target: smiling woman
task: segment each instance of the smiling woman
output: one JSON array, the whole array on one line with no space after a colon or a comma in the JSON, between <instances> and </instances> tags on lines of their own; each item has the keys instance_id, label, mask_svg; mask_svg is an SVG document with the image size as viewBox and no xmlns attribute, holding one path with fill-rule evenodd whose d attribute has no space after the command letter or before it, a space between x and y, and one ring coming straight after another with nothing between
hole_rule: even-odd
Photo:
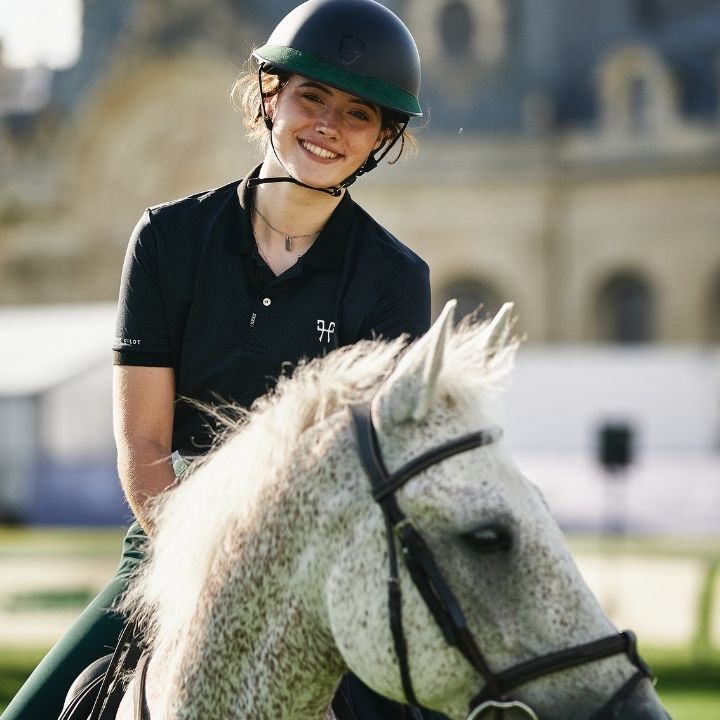
<instances>
[{"instance_id":1,"label":"smiling woman","mask_svg":"<svg viewBox=\"0 0 720 720\"><path fill-rule=\"evenodd\" d=\"M114 352L114 425L120 481L137 520L127 534L119 572L39 667L8 708L2 720L27 720L58 715L71 680L117 641L124 618L108 611L125 587L130 572L141 563L154 530L149 510L153 498L171 487L190 459L207 453L223 428L213 407L229 403L246 410L303 360L367 338L416 338L428 330L430 315L429 269L425 262L353 202L347 190L357 177L369 173L394 145L402 150L408 120L422 115L418 99L420 76L419 55L412 36L400 19L375 0L309 0L293 10L252 56L253 69L235 90L246 102L254 135L265 139L263 161L241 180L147 209L131 236L122 275ZM412 711L376 695L350 675L336 698L346 718L404 720Z\"/></svg>"},{"instance_id":2,"label":"smiling woman","mask_svg":"<svg viewBox=\"0 0 720 720\"><path fill-rule=\"evenodd\" d=\"M78 60L81 40L81 0L0 0L0 41L2 45L2 63L12 67L31 67L42 65L52 68L59 69L70 67Z\"/></svg>"}]
</instances>

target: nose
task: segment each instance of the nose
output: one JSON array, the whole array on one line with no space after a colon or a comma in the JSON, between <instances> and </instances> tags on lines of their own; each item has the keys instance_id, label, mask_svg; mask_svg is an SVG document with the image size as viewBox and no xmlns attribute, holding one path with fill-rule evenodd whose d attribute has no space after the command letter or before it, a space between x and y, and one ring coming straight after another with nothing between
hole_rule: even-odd
<instances>
[{"instance_id":1,"label":"nose","mask_svg":"<svg viewBox=\"0 0 720 720\"><path fill-rule=\"evenodd\" d=\"M672 718L662 705L649 682L644 680L619 708L615 707L612 716L618 720L672 720Z\"/></svg>"},{"instance_id":2,"label":"nose","mask_svg":"<svg viewBox=\"0 0 720 720\"><path fill-rule=\"evenodd\" d=\"M341 123L340 112L331 107L326 107L316 120L315 129L316 131L326 137L335 138L338 136L340 124Z\"/></svg>"}]
</instances>

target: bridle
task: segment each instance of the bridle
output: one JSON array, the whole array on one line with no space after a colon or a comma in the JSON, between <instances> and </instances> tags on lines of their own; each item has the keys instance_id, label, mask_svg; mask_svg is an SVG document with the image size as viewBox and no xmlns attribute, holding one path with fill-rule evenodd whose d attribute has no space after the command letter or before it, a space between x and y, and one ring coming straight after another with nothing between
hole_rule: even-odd
<instances>
[{"instance_id":1,"label":"bridle","mask_svg":"<svg viewBox=\"0 0 720 720\"><path fill-rule=\"evenodd\" d=\"M397 536L406 566L414 583L448 644L458 649L470 664L484 679L485 685L471 701L467 720L474 720L486 712L493 713L485 717L501 718L504 709L517 709L526 717L538 720L538 714L524 703L510 698L508 693L519 686L546 675L624 653L637 670L603 706L592 715L591 720L609 720L644 677L652 680L652 672L638 654L635 634L628 630L587 643L528 660L496 673L490 667L471 632L458 602L442 575L428 546L413 521L401 511L395 493L414 476L431 466L454 455L495 442L501 437L501 429L496 426L465 435L427 451L391 473L386 468L372 419L370 403L349 406L359 458L370 481L373 497L382 509L385 520L389 563L388 592L389 620L403 688L408 704L416 709L419 705L411 680L401 610L401 591L395 540ZM416 717L422 716L415 710Z\"/></svg>"}]
</instances>

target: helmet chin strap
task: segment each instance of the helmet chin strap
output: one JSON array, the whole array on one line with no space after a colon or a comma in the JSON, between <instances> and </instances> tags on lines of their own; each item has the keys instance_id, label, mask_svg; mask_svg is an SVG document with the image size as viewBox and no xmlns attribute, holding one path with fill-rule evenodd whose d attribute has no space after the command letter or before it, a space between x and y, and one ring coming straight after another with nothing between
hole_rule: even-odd
<instances>
[{"instance_id":1,"label":"helmet chin strap","mask_svg":"<svg viewBox=\"0 0 720 720\"><path fill-rule=\"evenodd\" d=\"M319 187L309 185L292 176L280 159L274 145L272 132L273 126L273 121L267 114L264 102L266 97L262 87L262 75L264 64L261 64L258 69L258 80L260 87L261 103L260 101L262 119L269 133L270 145L279 164L287 172L286 176L259 178L252 178L248 180L247 188L252 189L261 184L269 183L290 182L305 188L325 193L337 198L342 194L343 190L353 184L358 177L376 168L378 164L388 153L401 137L409 122L408 117L391 142L383 149L387 140L383 140L379 148L372 152L359 168L339 184L335 186ZM383 151L378 157L374 155L382 150Z\"/></svg>"}]
</instances>

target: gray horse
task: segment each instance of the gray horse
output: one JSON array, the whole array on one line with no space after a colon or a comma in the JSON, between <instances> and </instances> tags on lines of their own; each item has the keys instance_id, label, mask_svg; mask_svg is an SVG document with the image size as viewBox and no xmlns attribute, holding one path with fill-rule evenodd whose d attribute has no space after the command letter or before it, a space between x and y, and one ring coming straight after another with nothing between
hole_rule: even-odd
<instances>
[{"instance_id":1,"label":"gray horse","mask_svg":"<svg viewBox=\"0 0 720 720\"><path fill-rule=\"evenodd\" d=\"M304 364L232 427L210 456L194 465L186 480L160 498L155 509L157 530L149 559L125 600L125 607L144 628L150 651L145 690L151 717L166 720L320 720L325 714L341 676L350 670L378 693L405 703L410 698L455 720L497 718L664 720L668 718L633 651L607 650L620 636L583 581L539 492L516 468L492 429L496 400L511 371L516 344L510 337L509 307L485 325L469 320L453 329L451 302L425 337L405 349L402 342L363 342ZM401 517L395 532L411 531L440 580L432 580L430 592L400 561L396 585L402 590L401 649L388 607L388 560L397 550L392 534L386 535L388 508L377 503L358 453L357 430L346 408L369 402L368 417L380 465L394 471L436 447L442 450L390 493ZM137 679L131 680L117 717L132 720ZM456 448L458 438L482 439Z\"/></svg>"}]
</instances>

